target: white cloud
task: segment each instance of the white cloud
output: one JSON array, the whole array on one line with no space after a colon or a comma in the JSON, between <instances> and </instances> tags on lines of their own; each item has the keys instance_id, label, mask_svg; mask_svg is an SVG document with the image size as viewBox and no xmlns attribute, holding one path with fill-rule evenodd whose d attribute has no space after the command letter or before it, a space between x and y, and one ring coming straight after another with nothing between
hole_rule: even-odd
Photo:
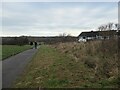
<instances>
[{"instance_id":1,"label":"white cloud","mask_svg":"<svg viewBox=\"0 0 120 90\"><path fill-rule=\"evenodd\" d=\"M3 32L4 32L3 35L9 35L7 36L14 35L37 35L35 36L41 35L39 36L48 35L58 35L63 32L69 33L72 35L78 35L80 32L95 29L100 25L102 24L106 24L110 22L117 22L118 14L117 6L110 6L112 4L105 3L101 4L102 6L91 6L87 3L86 5L82 6L80 2L80 5L67 5L64 3L65 5L60 4L60 5L55 8L55 7L49 7L49 3L48 2L48 6L41 7L40 5L36 6L32 3L12 3L14 4L5 3L5 5L3 9L3 27L4 25ZM109 10L108 7L111 7ZM54 6L54 2L53 5ZM94 3L92 4L94 5ZM115 4L117 5L117 3Z\"/></svg>"}]
</instances>

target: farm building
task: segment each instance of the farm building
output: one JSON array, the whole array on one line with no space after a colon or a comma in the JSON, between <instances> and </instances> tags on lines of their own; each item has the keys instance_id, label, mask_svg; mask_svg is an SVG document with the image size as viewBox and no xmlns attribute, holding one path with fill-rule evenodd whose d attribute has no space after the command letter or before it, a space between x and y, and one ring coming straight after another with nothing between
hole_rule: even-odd
<instances>
[{"instance_id":1,"label":"farm building","mask_svg":"<svg viewBox=\"0 0 120 90\"><path fill-rule=\"evenodd\" d=\"M92 40L101 40L108 39L114 36L117 36L117 31L115 30L111 30L107 31L96 31L86 32L82 32L78 37L78 41L81 42L81 41L84 42Z\"/></svg>"},{"instance_id":2,"label":"farm building","mask_svg":"<svg viewBox=\"0 0 120 90\"><path fill-rule=\"evenodd\" d=\"M86 41L91 39L95 39L99 36L98 32L90 31L92 32L83 32L78 36L79 40L78 39L79 43L81 41L86 42Z\"/></svg>"}]
</instances>

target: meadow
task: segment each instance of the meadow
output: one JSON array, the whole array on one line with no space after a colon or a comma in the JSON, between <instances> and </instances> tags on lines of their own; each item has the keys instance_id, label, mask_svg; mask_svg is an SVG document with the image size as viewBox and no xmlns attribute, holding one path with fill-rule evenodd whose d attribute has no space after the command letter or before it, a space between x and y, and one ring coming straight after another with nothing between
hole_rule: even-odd
<instances>
[{"instance_id":1,"label":"meadow","mask_svg":"<svg viewBox=\"0 0 120 90\"><path fill-rule=\"evenodd\" d=\"M3 45L1 46L2 48L1 47L2 51L1 49L2 54L2 58L1 56L2 60L3 60L9 57L17 54L21 52L31 48L31 46L27 45L22 46L16 45Z\"/></svg>"},{"instance_id":2,"label":"meadow","mask_svg":"<svg viewBox=\"0 0 120 90\"><path fill-rule=\"evenodd\" d=\"M120 82L120 78L118 78L118 53L117 40L115 39L111 39L113 40L101 41L94 41L83 43L71 42L73 43L60 43L52 45L41 45L36 55L34 55L33 59L28 65L24 71L23 75L19 78L17 80L14 86L14 87L21 88L21 87L26 88L34 88L38 87L53 88L79 88L116 88L119 86Z\"/></svg>"}]
</instances>

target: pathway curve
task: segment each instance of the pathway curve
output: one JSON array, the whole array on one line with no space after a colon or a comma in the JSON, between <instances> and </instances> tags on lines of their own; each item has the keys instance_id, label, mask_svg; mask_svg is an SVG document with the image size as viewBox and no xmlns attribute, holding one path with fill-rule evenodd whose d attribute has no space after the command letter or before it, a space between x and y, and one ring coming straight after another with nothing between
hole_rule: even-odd
<instances>
[{"instance_id":1,"label":"pathway curve","mask_svg":"<svg viewBox=\"0 0 120 90\"><path fill-rule=\"evenodd\" d=\"M36 53L37 49L29 49L31 50L27 50L23 52L9 58L2 61L2 88L10 88L13 84L17 77L20 76L20 75L23 71L25 67L32 58L35 53Z\"/></svg>"}]
</instances>

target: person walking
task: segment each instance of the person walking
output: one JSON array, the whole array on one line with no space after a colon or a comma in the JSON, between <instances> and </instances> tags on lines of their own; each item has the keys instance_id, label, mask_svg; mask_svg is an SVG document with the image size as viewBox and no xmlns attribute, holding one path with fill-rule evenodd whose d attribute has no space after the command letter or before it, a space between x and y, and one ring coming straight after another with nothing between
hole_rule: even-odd
<instances>
[{"instance_id":1,"label":"person walking","mask_svg":"<svg viewBox=\"0 0 120 90\"><path fill-rule=\"evenodd\" d=\"M35 40L34 44L36 50L37 48L37 42Z\"/></svg>"}]
</instances>

